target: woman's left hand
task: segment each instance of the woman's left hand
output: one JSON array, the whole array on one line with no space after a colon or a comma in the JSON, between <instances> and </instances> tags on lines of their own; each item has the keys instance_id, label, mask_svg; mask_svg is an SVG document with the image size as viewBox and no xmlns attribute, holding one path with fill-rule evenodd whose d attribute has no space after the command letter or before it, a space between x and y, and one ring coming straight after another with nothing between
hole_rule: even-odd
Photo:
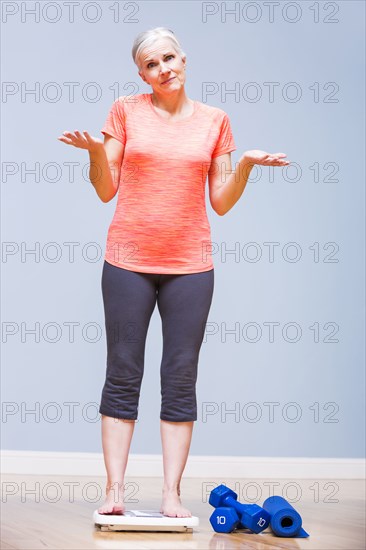
<instances>
[{"instance_id":1,"label":"woman's left hand","mask_svg":"<svg viewBox=\"0 0 366 550\"><path fill-rule=\"evenodd\" d=\"M275 153L271 154L261 150L250 150L245 152L243 156L244 156L248 163L252 164L256 164L268 166L285 166L291 163L283 158L287 156L287 155L283 153Z\"/></svg>"}]
</instances>

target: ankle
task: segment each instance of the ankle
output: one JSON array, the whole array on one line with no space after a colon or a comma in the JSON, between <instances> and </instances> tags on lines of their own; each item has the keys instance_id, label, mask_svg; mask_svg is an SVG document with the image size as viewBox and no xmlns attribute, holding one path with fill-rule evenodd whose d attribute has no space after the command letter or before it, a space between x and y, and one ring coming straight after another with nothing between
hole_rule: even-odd
<instances>
[{"instance_id":1,"label":"ankle","mask_svg":"<svg viewBox=\"0 0 366 550\"><path fill-rule=\"evenodd\" d=\"M107 482L106 487L106 491L115 490L123 491L124 489L124 481L113 481L115 482L109 481L111 482Z\"/></svg>"},{"instance_id":2,"label":"ankle","mask_svg":"<svg viewBox=\"0 0 366 550\"><path fill-rule=\"evenodd\" d=\"M175 494L179 496L180 496L180 489L179 484L175 484L177 483L173 484L164 484L164 485L162 490L163 494Z\"/></svg>"}]
</instances>

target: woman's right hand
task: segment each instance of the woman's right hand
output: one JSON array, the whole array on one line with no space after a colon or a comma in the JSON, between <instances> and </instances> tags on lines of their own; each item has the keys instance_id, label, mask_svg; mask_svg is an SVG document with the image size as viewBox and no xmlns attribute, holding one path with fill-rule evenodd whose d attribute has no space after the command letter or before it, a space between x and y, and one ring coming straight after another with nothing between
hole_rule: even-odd
<instances>
[{"instance_id":1,"label":"woman's right hand","mask_svg":"<svg viewBox=\"0 0 366 550\"><path fill-rule=\"evenodd\" d=\"M64 131L62 135L57 138L64 143L75 146L79 148L86 149L90 152L98 151L104 143L101 139L94 137L90 136L85 130L81 133L75 129L74 133L68 131Z\"/></svg>"}]
</instances>

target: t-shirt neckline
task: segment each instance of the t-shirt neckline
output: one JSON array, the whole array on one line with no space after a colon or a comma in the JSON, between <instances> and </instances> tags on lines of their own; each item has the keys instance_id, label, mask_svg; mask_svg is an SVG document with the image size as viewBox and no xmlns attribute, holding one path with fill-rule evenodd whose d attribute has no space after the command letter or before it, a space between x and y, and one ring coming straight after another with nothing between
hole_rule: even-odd
<instances>
[{"instance_id":1,"label":"t-shirt neckline","mask_svg":"<svg viewBox=\"0 0 366 550\"><path fill-rule=\"evenodd\" d=\"M147 96L148 102L152 111L159 120L164 123L171 125L179 124L188 122L192 120L192 119L196 114L198 110L198 102L195 100L193 100L193 106L194 108L192 114L185 118L180 120L170 120L163 117L157 113L152 102L152 94L148 92Z\"/></svg>"}]
</instances>

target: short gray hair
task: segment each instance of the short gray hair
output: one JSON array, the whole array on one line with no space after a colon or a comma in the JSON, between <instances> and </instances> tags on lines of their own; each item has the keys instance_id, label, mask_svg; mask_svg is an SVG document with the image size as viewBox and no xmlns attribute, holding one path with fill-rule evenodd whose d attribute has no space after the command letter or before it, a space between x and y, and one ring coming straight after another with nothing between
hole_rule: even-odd
<instances>
[{"instance_id":1,"label":"short gray hair","mask_svg":"<svg viewBox=\"0 0 366 550\"><path fill-rule=\"evenodd\" d=\"M134 41L132 49L132 56L135 63L141 71L141 66L139 62L139 57L143 49L152 45L157 39L162 38L169 38L172 42L175 49L182 57L186 56L185 52L182 49L173 31L165 27L156 27L152 29L149 29L138 34Z\"/></svg>"}]
</instances>

